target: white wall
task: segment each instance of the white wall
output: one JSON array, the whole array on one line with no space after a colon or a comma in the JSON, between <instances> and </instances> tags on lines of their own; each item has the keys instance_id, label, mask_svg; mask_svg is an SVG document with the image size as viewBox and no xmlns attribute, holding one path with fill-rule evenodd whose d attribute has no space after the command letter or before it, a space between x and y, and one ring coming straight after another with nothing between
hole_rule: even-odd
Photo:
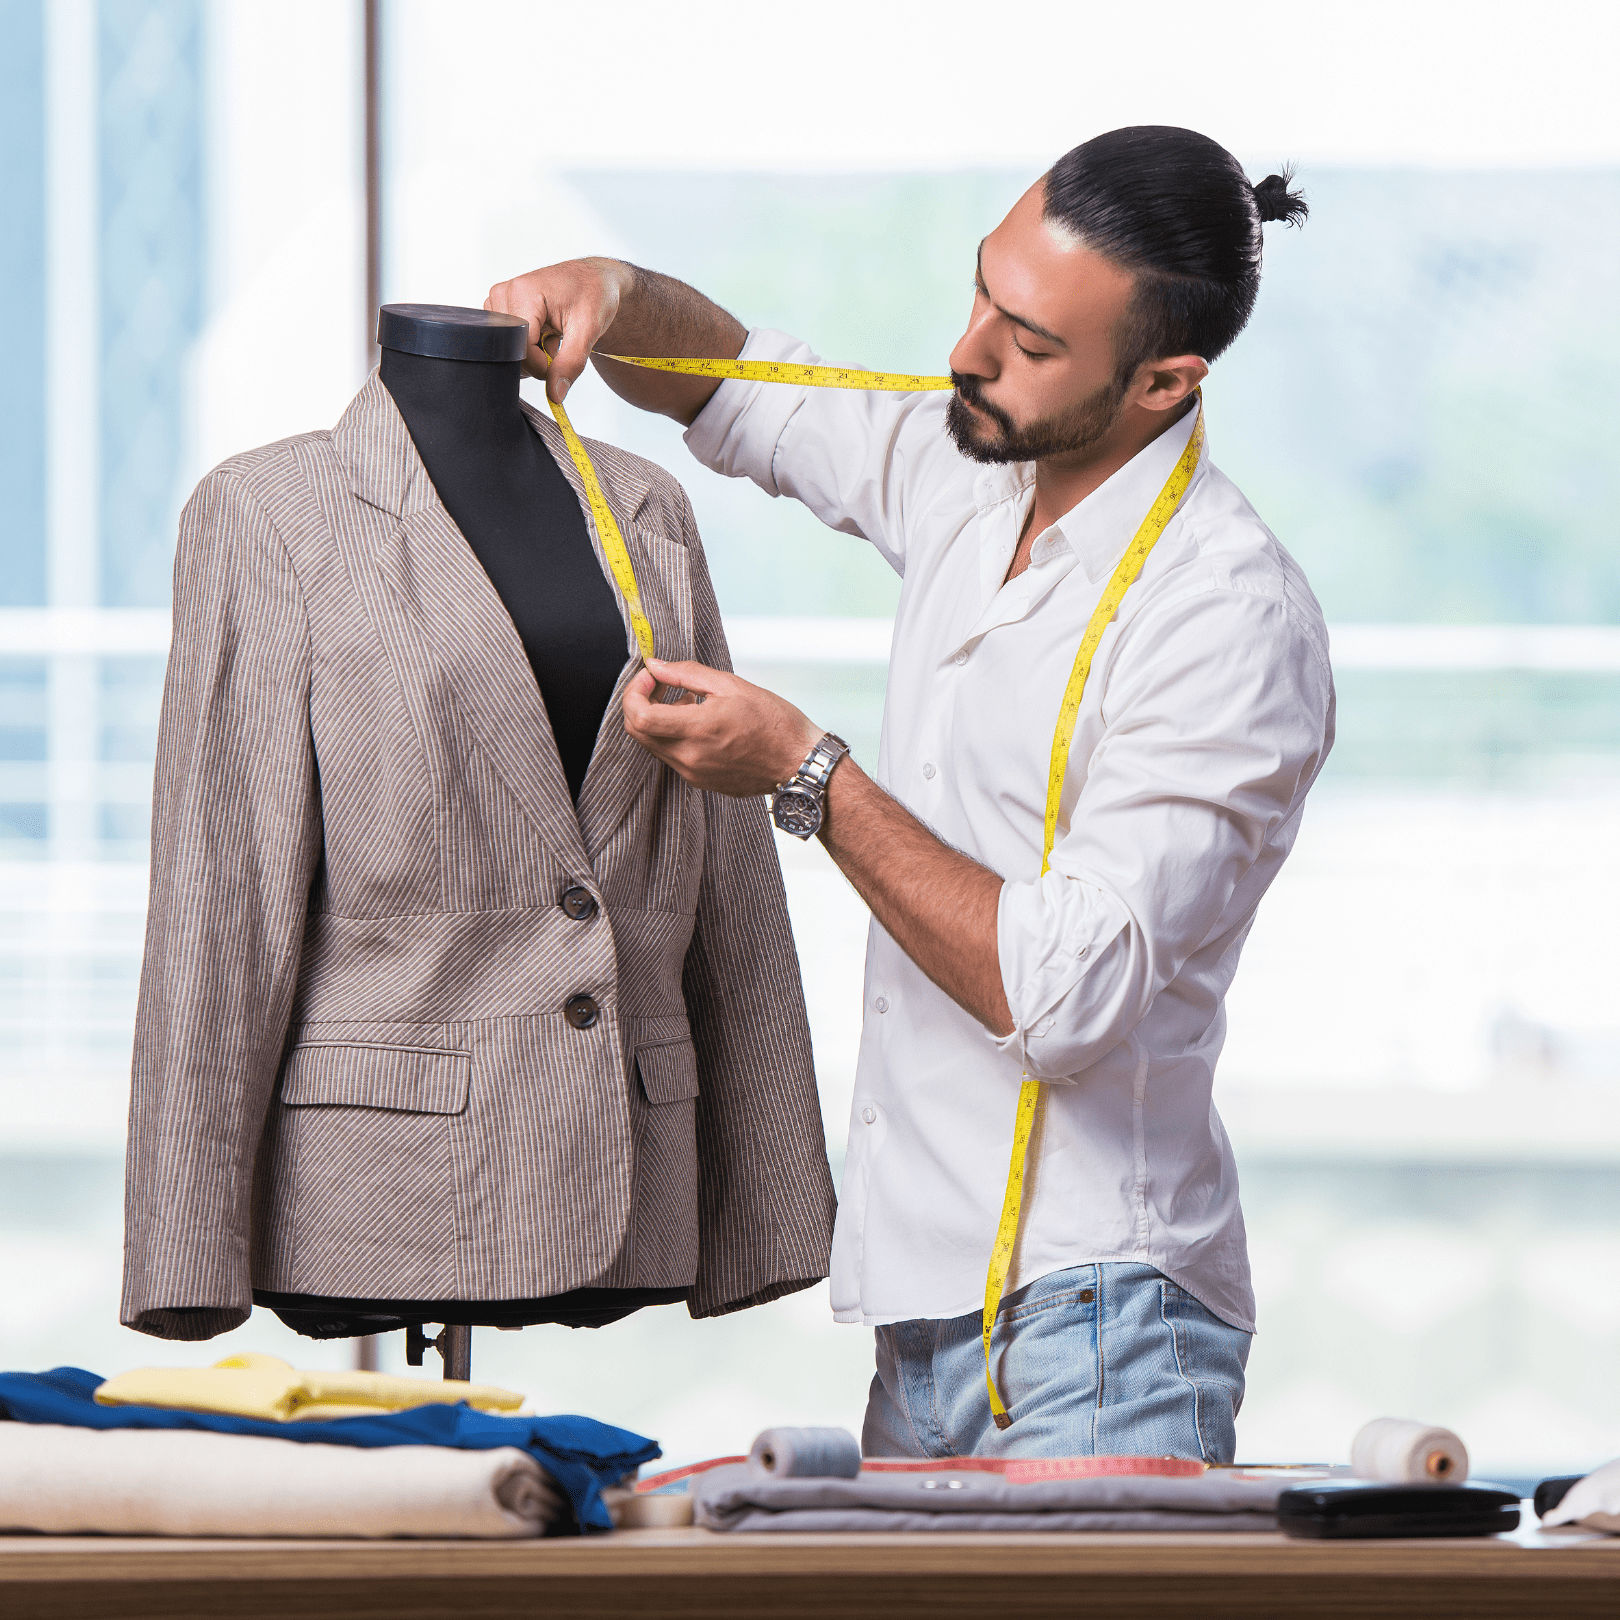
<instances>
[{"instance_id":1,"label":"white wall","mask_svg":"<svg viewBox=\"0 0 1620 1620\"><path fill-rule=\"evenodd\" d=\"M810 5L719 0L617 0L603 7L544 0L394 0L388 18L401 46L396 84L442 87L447 104L482 109L457 131L434 131L493 169L511 172L543 151L551 163L831 169L1043 164L1086 136L1126 123L1177 123L1204 130L1252 162L1434 163L1470 166L1610 162L1620 159L1620 122L1612 114L1620 9L1609 0L1366 0L1334 6L1289 0L1164 0L1137 6L1071 0L817 0ZM488 50L468 48L483 33Z\"/></svg>"}]
</instances>

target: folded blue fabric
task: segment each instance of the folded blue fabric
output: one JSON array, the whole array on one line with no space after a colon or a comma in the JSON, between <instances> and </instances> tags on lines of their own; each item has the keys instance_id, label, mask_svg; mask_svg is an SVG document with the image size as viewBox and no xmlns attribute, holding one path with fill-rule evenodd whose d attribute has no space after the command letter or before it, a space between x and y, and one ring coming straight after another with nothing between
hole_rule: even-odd
<instances>
[{"instance_id":1,"label":"folded blue fabric","mask_svg":"<svg viewBox=\"0 0 1620 1620\"><path fill-rule=\"evenodd\" d=\"M62 1367L43 1373L0 1373L0 1419L103 1429L194 1429L307 1442L369 1447L432 1445L463 1449L520 1448L532 1456L568 1498L581 1532L605 1531L613 1528L601 1491L662 1454L658 1444L644 1437L582 1416L523 1417L491 1414L463 1405L434 1404L399 1412L324 1421L273 1421L149 1406L98 1406L92 1397L104 1379L81 1368Z\"/></svg>"}]
</instances>

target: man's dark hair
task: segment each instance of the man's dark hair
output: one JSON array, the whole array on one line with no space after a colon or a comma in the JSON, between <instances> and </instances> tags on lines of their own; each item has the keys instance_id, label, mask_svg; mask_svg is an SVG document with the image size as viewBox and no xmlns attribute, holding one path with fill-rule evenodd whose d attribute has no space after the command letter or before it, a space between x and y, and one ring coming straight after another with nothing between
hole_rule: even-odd
<instances>
[{"instance_id":1,"label":"man's dark hair","mask_svg":"<svg viewBox=\"0 0 1620 1620\"><path fill-rule=\"evenodd\" d=\"M1170 126L1136 126L1110 131L1070 150L1046 174L1044 216L1137 277L1133 298L1116 336L1119 387L1124 388L1142 362L1192 352L1211 362L1231 344L1251 316L1260 283L1262 223L1280 219L1297 226L1309 212L1303 195L1292 190L1290 168L1251 185L1236 159L1216 142L1193 131Z\"/></svg>"}]
</instances>

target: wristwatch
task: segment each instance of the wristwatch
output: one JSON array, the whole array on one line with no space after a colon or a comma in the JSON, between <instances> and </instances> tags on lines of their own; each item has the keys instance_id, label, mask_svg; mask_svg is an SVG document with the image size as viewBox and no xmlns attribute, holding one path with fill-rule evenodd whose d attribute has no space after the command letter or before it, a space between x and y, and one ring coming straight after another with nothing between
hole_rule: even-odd
<instances>
[{"instance_id":1,"label":"wristwatch","mask_svg":"<svg viewBox=\"0 0 1620 1620\"><path fill-rule=\"evenodd\" d=\"M778 829L806 841L819 831L823 822L827 783L836 765L850 751L846 742L829 732L822 737L810 752L793 777L776 787L772 799L772 819Z\"/></svg>"}]
</instances>

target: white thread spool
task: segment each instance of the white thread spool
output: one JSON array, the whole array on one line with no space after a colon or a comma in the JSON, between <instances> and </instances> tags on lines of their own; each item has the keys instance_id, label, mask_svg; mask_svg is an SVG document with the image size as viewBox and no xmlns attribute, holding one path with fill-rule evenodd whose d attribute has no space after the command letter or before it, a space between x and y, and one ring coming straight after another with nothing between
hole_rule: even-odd
<instances>
[{"instance_id":1,"label":"white thread spool","mask_svg":"<svg viewBox=\"0 0 1620 1620\"><path fill-rule=\"evenodd\" d=\"M1387 1417L1368 1422L1356 1435L1351 1452L1351 1467L1355 1477L1394 1483L1463 1483L1468 1478L1469 1460L1465 1444L1455 1433L1442 1427Z\"/></svg>"},{"instance_id":2,"label":"white thread spool","mask_svg":"<svg viewBox=\"0 0 1620 1620\"><path fill-rule=\"evenodd\" d=\"M859 1444L849 1432L838 1428L804 1427L784 1427L765 1430L755 1440L750 1457L751 1466L764 1472L786 1477L815 1477L854 1478L860 1473L861 1459Z\"/></svg>"}]
</instances>

